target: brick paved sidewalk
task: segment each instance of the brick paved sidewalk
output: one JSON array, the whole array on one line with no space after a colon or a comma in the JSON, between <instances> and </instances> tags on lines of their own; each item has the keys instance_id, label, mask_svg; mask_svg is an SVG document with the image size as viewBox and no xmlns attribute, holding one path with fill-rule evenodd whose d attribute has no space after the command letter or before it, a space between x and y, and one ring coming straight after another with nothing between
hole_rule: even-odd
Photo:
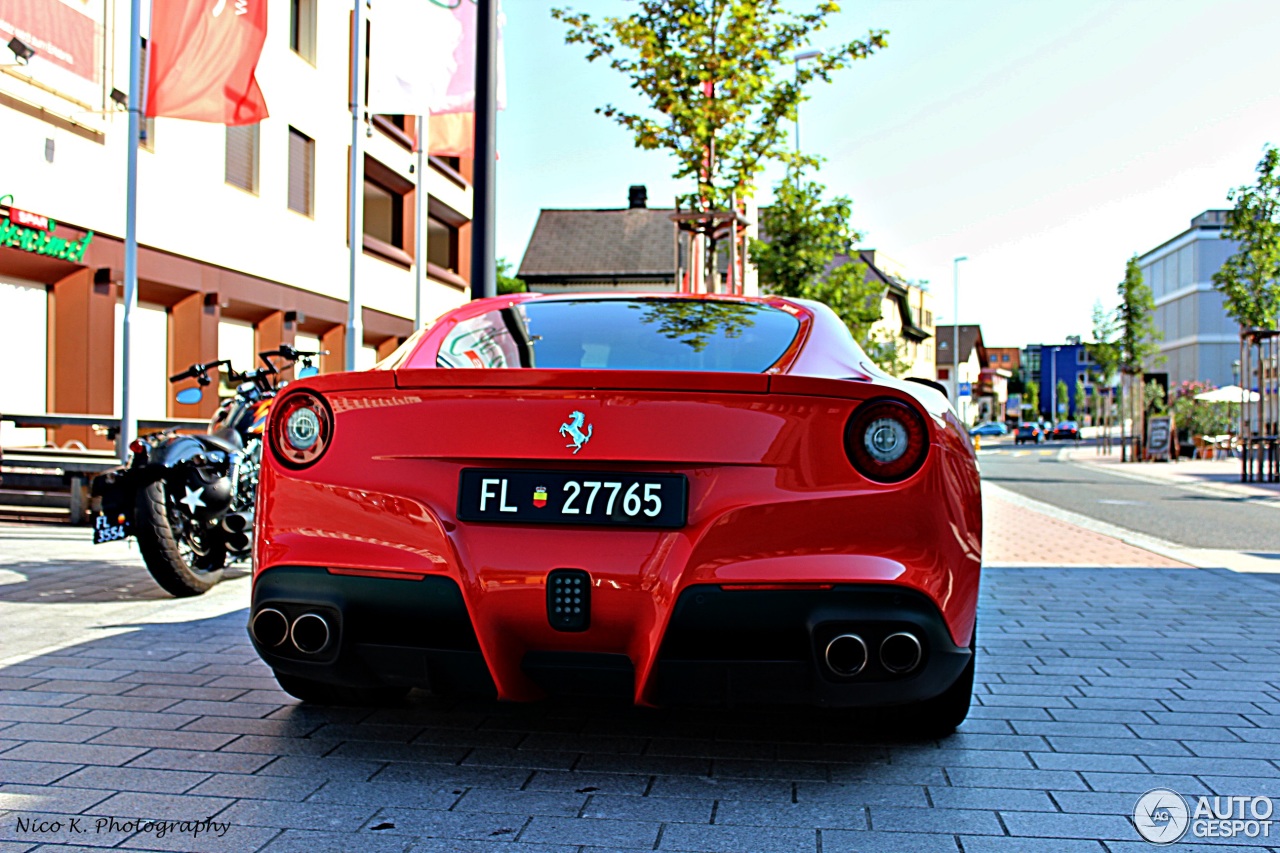
<instances>
[{"instance_id":1,"label":"brick paved sidewalk","mask_svg":"<svg viewBox=\"0 0 1280 853\"><path fill-rule=\"evenodd\" d=\"M162 602L145 598L145 569L119 559L104 591L74 546L53 541L40 548L45 561L12 562L1 549L0 624L15 605L107 626L78 631L60 647L0 667L0 853L112 847L134 850L497 853L738 853L853 853L857 851L943 851L947 853L1146 853L1130 819L1139 794L1163 785L1185 795L1280 796L1280 625L1275 582L1229 572L1168 568L996 567L984 572L974 708L959 733L940 742L888 736L869 716L798 711L664 711L558 703L524 706L436 700L417 693L405 706L380 710L307 708L281 692L247 643L244 606L209 617L209 598ZM1043 538L1075 535L991 502L988 526L1033 525ZM175 829L163 835L132 819L216 820L223 834ZM1277 850L1276 826L1268 841L1214 845L1217 851ZM74 609L114 608L114 622L79 615ZM1095 543L1097 559L1120 559L1112 545ZM244 591L243 579L219 589ZM50 589L62 600L41 605ZM1172 849L1198 849L1190 838Z\"/></svg>"},{"instance_id":2,"label":"brick paved sidewalk","mask_svg":"<svg viewBox=\"0 0 1280 853\"><path fill-rule=\"evenodd\" d=\"M983 562L985 566L1060 566L1187 568L1184 564L1123 542L1113 537L1100 534L1004 500L995 489L984 489L984 521Z\"/></svg>"}]
</instances>

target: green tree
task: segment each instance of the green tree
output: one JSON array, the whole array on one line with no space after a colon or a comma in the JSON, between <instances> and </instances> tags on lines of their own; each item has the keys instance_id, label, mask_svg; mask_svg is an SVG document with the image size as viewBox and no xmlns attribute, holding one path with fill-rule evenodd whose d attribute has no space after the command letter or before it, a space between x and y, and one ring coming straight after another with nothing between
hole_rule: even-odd
<instances>
[{"instance_id":1,"label":"green tree","mask_svg":"<svg viewBox=\"0 0 1280 853\"><path fill-rule=\"evenodd\" d=\"M1121 407L1123 452L1127 458L1128 445L1124 438L1125 423L1131 421L1134 429L1133 436L1141 436L1143 432L1143 392L1140 379L1148 360L1161 361L1156 356L1161 335L1153 323L1154 299L1150 288L1145 284L1135 254L1127 261L1125 277L1117 289L1121 301L1115 316L1119 359L1118 365L1122 375Z\"/></svg>"},{"instance_id":2,"label":"green tree","mask_svg":"<svg viewBox=\"0 0 1280 853\"><path fill-rule=\"evenodd\" d=\"M1029 379L1024 382L1024 400L1023 407L1032 409L1032 418L1037 419L1041 416L1039 399L1040 397L1040 384L1035 380Z\"/></svg>"},{"instance_id":3,"label":"green tree","mask_svg":"<svg viewBox=\"0 0 1280 853\"><path fill-rule=\"evenodd\" d=\"M511 274L511 265L504 257L496 260L496 271L497 293L502 294L518 293L527 291L527 285L523 280Z\"/></svg>"},{"instance_id":4,"label":"green tree","mask_svg":"<svg viewBox=\"0 0 1280 853\"><path fill-rule=\"evenodd\" d=\"M1280 154L1274 146L1268 145L1256 169L1258 177L1254 185L1235 188L1226 197L1236 205L1228 213L1222 236L1239 242L1239 248L1213 276L1214 287L1224 294L1224 308L1244 328L1275 329L1280 301L1280 169Z\"/></svg>"},{"instance_id":5,"label":"green tree","mask_svg":"<svg viewBox=\"0 0 1280 853\"><path fill-rule=\"evenodd\" d=\"M1097 365L1094 375L1097 381L1107 386L1115 379L1121 360L1120 346L1117 340L1117 322L1115 313L1105 310L1100 301L1095 301L1092 314L1093 342L1084 345L1091 361Z\"/></svg>"},{"instance_id":6,"label":"green tree","mask_svg":"<svg viewBox=\"0 0 1280 853\"><path fill-rule=\"evenodd\" d=\"M1087 401L1085 390L1085 385L1082 377L1077 379L1074 390L1075 417L1079 420L1083 419L1085 412Z\"/></svg>"},{"instance_id":7,"label":"green tree","mask_svg":"<svg viewBox=\"0 0 1280 853\"><path fill-rule=\"evenodd\" d=\"M1095 301L1092 314L1093 342L1086 344L1086 349L1092 362L1098 366L1094 369L1095 389L1095 420L1100 419L1104 427L1103 446L1109 455L1111 447L1110 422L1110 397L1104 391L1111 389L1118 374L1121 359L1120 346L1117 337L1117 320L1115 312L1106 310L1100 301Z\"/></svg>"},{"instance_id":8,"label":"green tree","mask_svg":"<svg viewBox=\"0 0 1280 853\"><path fill-rule=\"evenodd\" d=\"M903 372L905 363L895 341L874 337L872 327L882 316L883 291L877 283L868 281L866 264L856 261L832 266L836 257L862 238L849 224L852 203L843 195L826 202L823 198L825 186L805 178L800 168L793 164L783 181L775 187L773 204L759 210L761 230L769 239L750 241L748 256L758 271L762 290L782 296L811 299L825 303L838 315L871 359L890 373Z\"/></svg>"},{"instance_id":9,"label":"green tree","mask_svg":"<svg viewBox=\"0 0 1280 853\"><path fill-rule=\"evenodd\" d=\"M1118 287L1120 303L1115 316L1119 369L1125 373L1140 375L1145 368L1146 362L1156 356L1161 335L1155 327L1153 315L1155 305L1151 289L1143 280L1135 254L1127 261L1125 278Z\"/></svg>"},{"instance_id":10,"label":"green tree","mask_svg":"<svg viewBox=\"0 0 1280 853\"><path fill-rule=\"evenodd\" d=\"M769 161L814 162L791 151L787 144L788 125L805 99L804 87L813 81L830 82L832 73L886 46L886 31L872 30L864 40L854 40L828 48L810 61L796 67L791 58L797 50L809 46L840 7L834 0L819 0L811 12L794 12L785 0L637 0L629 16L596 18L570 8L553 8L552 16L566 25L566 43L587 45L587 61L603 60L628 79L649 107L637 112L610 103L596 110L632 132L637 148L668 151L676 160L675 178L691 180L696 190L681 198L681 206L698 213L728 210L734 201L753 194L755 178ZM715 224L709 218L691 225L708 236L708 258L715 259ZM714 261L707 265L708 275L714 274Z\"/></svg>"},{"instance_id":11,"label":"green tree","mask_svg":"<svg viewBox=\"0 0 1280 853\"><path fill-rule=\"evenodd\" d=\"M1061 413L1066 413L1068 410L1067 406L1068 402L1068 387L1065 380L1059 379L1055 388L1056 407L1052 418L1056 421Z\"/></svg>"}]
</instances>

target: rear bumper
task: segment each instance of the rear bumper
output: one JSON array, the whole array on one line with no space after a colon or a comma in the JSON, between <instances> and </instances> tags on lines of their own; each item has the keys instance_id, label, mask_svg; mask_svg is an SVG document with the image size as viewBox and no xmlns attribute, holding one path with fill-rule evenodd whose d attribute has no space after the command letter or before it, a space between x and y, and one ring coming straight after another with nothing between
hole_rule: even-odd
<instances>
[{"instance_id":1,"label":"rear bumper","mask_svg":"<svg viewBox=\"0 0 1280 853\"><path fill-rule=\"evenodd\" d=\"M527 698L541 694L605 695L648 704L798 704L834 707L902 705L938 696L960 676L973 653L955 645L941 613L928 597L910 588L881 584L836 584L820 589L728 589L706 583L685 588L674 604L662 636L642 657L594 644L591 630L549 648L479 643L460 588L444 575L407 580L334 574L317 567L280 566L261 573L255 583L250 623L265 609L276 609L291 623L306 612L323 616L332 628L326 646L318 652L302 653L288 637L268 647L249 631L257 651L272 668L289 674L349 686L401 685L423 687L437 692ZM867 664L855 675L840 676L823 663L830 640L842 634L857 634L868 649ZM905 673L892 673L879 659L884 638L905 631L919 639L920 662ZM488 660L482 647L498 649L518 660ZM535 618L541 614L511 613L512 622ZM511 685L512 672L520 672L521 685Z\"/></svg>"}]
</instances>

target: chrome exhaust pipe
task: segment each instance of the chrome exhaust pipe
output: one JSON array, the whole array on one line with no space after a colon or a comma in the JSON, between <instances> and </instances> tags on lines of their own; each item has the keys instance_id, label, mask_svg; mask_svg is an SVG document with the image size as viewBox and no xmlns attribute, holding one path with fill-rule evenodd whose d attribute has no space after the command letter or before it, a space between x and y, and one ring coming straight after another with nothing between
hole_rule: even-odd
<instances>
[{"instance_id":1,"label":"chrome exhaust pipe","mask_svg":"<svg viewBox=\"0 0 1280 853\"><path fill-rule=\"evenodd\" d=\"M260 610L255 614L250 624L250 631L253 637L261 646L272 648L281 645L289 635L289 622L283 613L276 609L267 607Z\"/></svg>"},{"instance_id":2,"label":"chrome exhaust pipe","mask_svg":"<svg viewBox=\"0 0 1280 853\"><path fill-rule=\"evenodd\" d=\"M868 647L859 635L848 633L836 636L827 645L824 651L824 659L827 666L833 673L842 677L849 677L859 674L865 667L868 660Z\"/></svg>"},{"instance_id":3,"label":"chrome exhaust pipe","mask_svg":"<svg viewBox=\"0 0 1280 853\"><path fill-rule=\"evenodd\" d=\"M880 662L887 671L896 674L905 674L917 669L922 659L922 646L918 638L910 632L898 632L888 636L882 641L879 651Z\"/></svg>"},{"instance_id":4,"label":"chrome exhaust pipe","mask_svg":"<svg viewBox=\"0 0 1280 853\"><path fill-rule=\"evenodd\" d=\"M227 514L223 517L222 524L223 529L229 533L244 533L250 530L253 524L253 512L233 512Z\"/></svg>"},{"instance_id":5,"label":"chrome exhaust pipe","mask_svg":"<svg viewBox=\"0 0 1280 853\"><path fill-rule=\"evenodd\" d=\"M242 554L250 550L252 542L248 532L230 532L225 534L225 539L228 550L234 554Z\"/></svg>"},{"instance_id":6,"label":"chrome exhaust pipe","mask_svg":"<svg viewBox=\"0 0 1280 853\"><path fill-rule=\"evenodd\" d=\"M305 654L317 654L325 650L330 645L331 635L329 623L323 616L313 612L303 614L295 619L289 631L289 638L296 649Z\"/></svg>"}]
</instances>

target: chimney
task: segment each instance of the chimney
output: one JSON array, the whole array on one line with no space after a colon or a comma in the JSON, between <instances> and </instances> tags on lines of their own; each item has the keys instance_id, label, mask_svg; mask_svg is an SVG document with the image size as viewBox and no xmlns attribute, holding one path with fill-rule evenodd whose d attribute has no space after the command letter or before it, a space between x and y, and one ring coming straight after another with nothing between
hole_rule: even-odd
<instances>
[{"instance_id":1,"label":"chimney","mask_svg":"<svg viewBox=\"0 0 1280 853\"><path fill-rule=\"evenodd\" d=\"M629 209L647 208L647 190L645 185L631 185L629 188Z\"/></svg>"}]
</instances>

